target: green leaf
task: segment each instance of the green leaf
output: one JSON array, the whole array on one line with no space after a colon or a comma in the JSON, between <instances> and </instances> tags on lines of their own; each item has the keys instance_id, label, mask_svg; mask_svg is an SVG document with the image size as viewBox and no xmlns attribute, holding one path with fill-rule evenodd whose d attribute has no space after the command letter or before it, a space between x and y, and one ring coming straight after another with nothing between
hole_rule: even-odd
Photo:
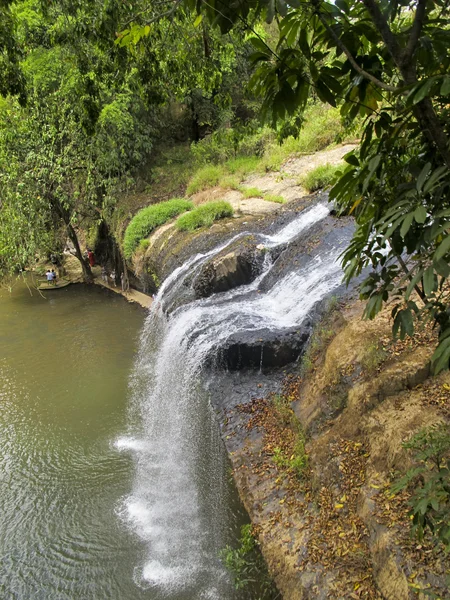
<instances>
[{"instance_id":1,"label":"green leaf","mask_svg":"<svg viewBox=\"0 0 450 600\"><path fill-rule=\"evenodd\" d=\"M450 337L447 337L440 342L432 357L432 361L433 373L437 374L448 367L450 359Z\"/></svg>"},{"instance_id":2,"label":"green leaf","mask_svg":"<svg viewBox=\"0 0 450 600\"><path fill-rule=\"evenodd\" d=\"M429 193L436 183L442 178L447 175L448 171L447 166L441 166L434 171L426 182L424 186L423 193Z\"/></svg>"},{"instance_id":3,"label":"green leaf","mask_svg":"<svg viewBox=\"0 0 450 600\"><path fill-rule=\"evenodd\" d=\"M447 235L438 247L434 255L433 260L436 261L443 258L445 255L450 249L450 235L447 234Z\"/></svg>"},{"instance_id":4,"label":"green leaf","mask_svg":"<svg viewBox=\"0 0 450 600\"><path fill-rule=\"evenodd\" d=\"M194 27L198 27L202 22L203 18L203 15L200 13L196 18L194 22Z\"/></svg>"},{"instance_id":5,"label":"green leaf","mask_svg":"<svg viewBox=\"0 0 450 600\"><path fill-rule=\"evenodd\" d=\"M267 4L266 13L266 23L270 24L273 20L275 15L275 0L268 0Z\"/></svg>"},{"instance_id":6,"label":"green leaf","mask_svg":"<svg viewBox=\"0 0 450 600\"><path fill-rule=\"evenodd\" d=\"M447 262L441 259L437 260L433 260L433 262L436 272L443 277L446 278L450 276L450 267Z\"/></svg>"},{"instance_id":7,"label":"green leaf","mask_svg":"<svg viewBox=\"0 0 450 600\"><path fill-rule=\"evenodd\" d=\"M255 47L255 49L263 53L263 54L270 55L270 50L267 45L263 40L258 37L251 37L249 40L251 44Z\"/></svg>"},{"instance_id":8,"label":"green leaf","mask_svg":"<svg viewBox=\"0 0 450 600\"><path fill-rule=\"evenodd\" d=\"M404 309L399 311L396 315L393 326L393 334L395 339L397 336L400 330L400 339L404 339L407 335L411 337L414 332L414 325L411 310L407 309Z\"/></svg>"},{"instance_id":9,"label":"green leaf","mask_svg":"<svg viewBox=\"0 0 450 600\"><path fill-rule=\"evenodd\" d=\"M427 162L424 166L421 172L418 177L416 186L418 191L419 192L420 192L425 181L430 171L431 167L431 163Z\"/></svg>"},{"instance_id":10,"label":"green leaf","mask_svg":"<svg viewBox=\"0 0 450 600\"><path fill-rule=\"evenodd\" d=\"M417 223L422 224L424 223L427 217L427 213L425 207L421 205L419 205L414 212L414 218Z\"/></svg>"},{"instance_id":11,"label":"green leaf","mask_svg":"<svg viewBox=\"0 0 450 600\"><path fill-rule=\"evenodd\" d=\"M443 82L440 89L440 94L444 96L450 94L450 76L445 76L443 80Z\"/></svg>"},{"instance_id":12,"label":"green leaf","mask_svg":"<svg viewBox=\"0 0 450 600\"><path fill-rule=\"evenodd\" d=\"M344 160L350 165L358 167L360 163L358 158L353 152L344 156Z\"/></svg>"},{"instance_id":13,"label":"green leaf","mask_svg":"<svg viewBox=\"0 0 450 600\"><path fill-rule=\"evenodd\" d=\"M378 167L380 163L382 156L379 154L370 159L368 163L368 164L369 171L372 175Z\"/></svg>"},{"instance_id":14,"label":"green leaf","mask_svg":"<svg viewBox=\"0 0 450 600\"><path fill-rule=\"evenodd\" d=\"M299 41L299 45L301 50L304 55L308 60L311 58L311 54L310 49L308 42L308 33L306 28L302 28L300 32Z\"/></svg>"},{"instance_id":15,"label":"green leaf","mask_svg":"<svg viewBox=\"0 0 450 600\"><path fill-rule=\"evenodd\" d=\"M349 7L346 1L347 0L335 0L335 4L344 14L348 14L349 12Z\"/></svg>"},{"instance_id":16,"label":"green leaf","mask_svg":"<svg viewBox=\"0 0 450 600\"><path fill-rule=\"evenodd\" d=\"M400 234L404 239L411 226L412 222L414 218L414 213L408 213L405 218L400 229Z\"/></svg>"},{"instance_id":17,"label":"green leaf","mask_svg":"<svg viewBox=\"0 0 450 600\"><path fill-rule=\"evenodd\" d=\"M423 275L423 282L424 292L427 297L431 295L435 291L437 287L437 281L435 276L435 272L433 266L429 266L425 271Z\"/></svg>"},{"instance_id":18,"label":"green leaf","mask_svg":"<svg viewBox=\"0 0 450 600\"><path fill-rule=\"evenodd\" d=\"M285 17L287 13L287 5L285 0L277 0L277 6L279 14L283 17Z\"/></svg>"},{"instance_id":19,"label":"green leaf","mask_svg":"<svg viewBox=\"0 0 450 600\"><path fill-rule=\"evenodd\" d=\"M416 104L422 101L429 93L435 81L435 77L433 77L423 82L425 83L421 83L419 87L415 93L413 97L413 104Z\"/></svg>"},{"instance_id":20,"label":"green leaf","mask_svg":"<svg viewBox=\"0 0 450 600\"><path fill-rule=\"evenodd\" d=\"M327 103L336 108L336 102L335 97L328 87L325 84L321 78L316 81L316 90L319 97L322 101Z\"/></svg>"},{"instance_id":21,"label":"green leaf","mask_svg":"<svg viewBox=\"0 0 450 600\"><path fill-rule=\"evenodd\" d=\"M407 287L405 294L405 299L408 300L411 294L415 287L421 279L423 274L423 269L419 269L417 273L412 277Z\"/></svg>"}]
</instances>

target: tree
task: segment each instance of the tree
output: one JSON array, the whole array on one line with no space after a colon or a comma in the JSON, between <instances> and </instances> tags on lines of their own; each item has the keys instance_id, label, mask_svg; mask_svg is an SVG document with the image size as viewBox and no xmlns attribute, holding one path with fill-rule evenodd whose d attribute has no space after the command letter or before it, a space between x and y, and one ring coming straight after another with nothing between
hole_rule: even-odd
<instances>
[{"instance_id":1,"label":"tree","mask_svg":"<svg viewBox=\"0 0 450 600\"><path fill-rule=\"evenodd\" d=\"M255 73L252 81L254 89L263 95L265 111L274 124L304 108L312 87L323 102L340 106L343 117L349 120L361 115L365 122L360 148L346 157L348 165L330 194L343 209L354 215L357 225L353 239L343 257L346 281L370 268L361 288L362 296L367 299L365 315L372 319L390 297L395 299L393 332L403 337L414 332L413 313L419 318L431 318L440 323L440 342L434 356L434 368L438 371L448 365L450 357L450 328L448 280L450 272L450 149L449 144L450 46L450 13L447 0L362 0L310 1L290 0L244 0L228 3L221 0L186 0L186 5L206 16L224 32L244 22L251 31L258 18L278 22L279 40L276 48L269 47L259 35L253 35Z\"/></svg>"},{"instance_id":2,"label":"tree","mask_svg":"<svg viewBox=\"0 0 450 600\"><path fill-rule=\"evenodd\" d=\"M0 217L0 276L34 262L36 254L53 250L62 245L69 236L88 282L92 276L90 268L83 256L76 231L83 223L100 221L105 211L110 210L115 188L146 158L152 147L152 123L143 98L143 90L132 71L120 70L120 78L114 71L125 53L114 47L111 30L109 40L115 58L103 50L101 34L93 40L73 35L76 28L93 15L84 10L73 19L57 6L44 14L38 2L28 0L14 6L17 24L16 35L25 50L20 67L27 80L28 102L25 108L11 97L2 103L0 114L0 186L1 192Z\"/></svg>"},{"instance_id":3,"label":"tree","mask_svg":"<svg viewBox=\"0 0 450 600\"><path fill-rule=\"evenodd\" d=\"M238 59L248 50L237 50L238 44L224 43L219 34L206 24L194 23L184 12L175 19L160 19L152 28L152 37L147 36L151 27L140 27L133 21L147 17L147 2L122 3L118 0L66 2L62 0L44 6L39 0L26 0L13 4L10 13L15 22L14 39L23 50L20 68L27 82L28 104L24 109L15 99L8 99L0 116L0 154L3 158L0 179L3 198L1 206L0 261L3 274L33 262L36 253L49 251L69 235L87 280L91 277L89 266L83 258L77 235L79 229L112 218L118 195L133 184L135 175L149 161L155 141L168 125L161 120L162 107L175 99L191 106L195 126L217 127L232 102L233 84L239 78ZM114 43L120 23L130 26ZM138 38L142 41L139 47L126 41Z\"/></svg>"},{"instance_id":4,"label":"tree","mask_svg":"<svg viewBox=\"0 0 450 600\"><path fill-rule=\"evenodd\" d=\"M18 96L20 100L21 104L25 104L26 98L24 78L19 65L21 54L15 35L15 24L11 10L12 0L0 0L0 95L6 95L10 93Z\"/></svg>"}]
</instances>

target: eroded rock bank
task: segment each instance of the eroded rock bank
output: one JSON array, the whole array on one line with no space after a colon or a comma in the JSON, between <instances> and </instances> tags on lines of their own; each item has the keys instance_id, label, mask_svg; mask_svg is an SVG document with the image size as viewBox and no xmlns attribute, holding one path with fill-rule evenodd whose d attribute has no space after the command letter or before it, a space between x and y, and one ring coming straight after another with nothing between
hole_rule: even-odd
<instances>
[{"instance_id":1,"label":"eroded rock bank","mask_svg":"<svg viewBox=\"0 0 450 600\"><path fill-rule=\"evenodd\" d=\"M411 456L401 444L423 428L448 420L450 416L450 376L448 372L431 378L429 365L435 342L435 333L430 327L419 331L413 340L392 343L390 317L388 309L373 322L361 321L362 305L354 299L344 305L337 304L317 328L300 377L298 365L285 372L235 375L214 398L216 408L222 415L224 440L230 455L237 486L257 532L263 553L283 597L290 600L368 598L403 600L428 597L449 598L448 578L450 567L448 556L427 536L420 542L410 535L409 493L391 494L391 484L411 466Z\"/></svg>"}]
</instances>

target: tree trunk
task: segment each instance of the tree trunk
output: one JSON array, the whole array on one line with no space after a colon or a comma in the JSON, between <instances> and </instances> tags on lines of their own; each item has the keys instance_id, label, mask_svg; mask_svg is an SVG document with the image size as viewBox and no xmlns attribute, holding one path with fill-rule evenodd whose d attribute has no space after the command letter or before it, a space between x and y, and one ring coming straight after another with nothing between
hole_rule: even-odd
<instances>
[{"instance_id":1,"label":"tree trunk","mask_svg":"<svg viewBox=\"0 0 450 600\"><path fill-rule=\"evenodd\" d=\"M83 274L83 278L86 283L93 283L93 275L89 263L84 259L79 243L77 235L73 227L70 223L67 223L67 229L69 237L74 246L76 256L79 261L81 265Z\"/></svg>"}]
</instances>

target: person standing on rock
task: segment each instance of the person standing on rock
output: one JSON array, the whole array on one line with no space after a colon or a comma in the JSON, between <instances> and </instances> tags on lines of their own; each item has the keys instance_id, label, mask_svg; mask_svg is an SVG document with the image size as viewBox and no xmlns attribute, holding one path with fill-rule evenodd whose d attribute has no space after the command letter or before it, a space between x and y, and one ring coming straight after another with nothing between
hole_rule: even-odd
<instances>
[{"instance_id":1,"label":"person standing on rock","mask_svg":"<svg viewBox=\"0 0 450 600\"><path fill-rule=\"evenodd\" d=\"M87 253L90 266L90 267L94 267L95 265L95 257L93 252L92 252L89 248Z\"/></svg>"}]
</instances>

